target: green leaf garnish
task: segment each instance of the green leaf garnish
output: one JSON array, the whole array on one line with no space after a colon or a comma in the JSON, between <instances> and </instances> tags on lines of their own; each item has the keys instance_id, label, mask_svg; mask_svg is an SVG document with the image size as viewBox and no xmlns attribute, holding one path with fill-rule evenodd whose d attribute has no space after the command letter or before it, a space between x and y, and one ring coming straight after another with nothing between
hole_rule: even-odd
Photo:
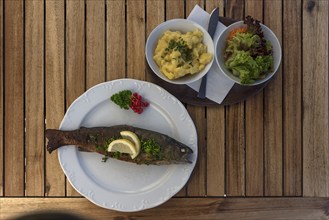
<instances>
[{"instance_id":1,"label":"green leaf garnish","mask_svg":"<svg viewBox=\"0 0 329 220\"><path fill-rule=\"evenodd\" d=\"M132 92L129 90L123 90L111 96L111 100L121 108L128 110L130 105L131 105L131 100Z\"/></svg>"}]
</instances>

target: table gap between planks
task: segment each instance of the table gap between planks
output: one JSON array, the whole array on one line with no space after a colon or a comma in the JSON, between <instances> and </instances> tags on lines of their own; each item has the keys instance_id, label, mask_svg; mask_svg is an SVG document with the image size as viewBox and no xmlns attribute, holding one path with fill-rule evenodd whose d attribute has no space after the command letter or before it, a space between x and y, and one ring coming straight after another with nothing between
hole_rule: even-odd
<instances>
[{"instance_id":1,"label":"table gap between planks","mask_svg":"<svg viewBox=\"0 0 329 220\"><path fill-rule=\"evenodd\" d=\"M0 219L8 219L28 211L53 210L64 210L87 216L91 219L102 219L106 216L121 218L140 217L151 219L154 215L168 219L184 218L189 219L277 219L327 219L329 190L328 104L328 1L324 0L132 0L6 0L0 2L0 203ZM240 20L250 14L272 29L278 37L283 49L282 64L273 81L260 93L236 105L206 107L185 105L195 123L198 134L198 162L188 183L174 198L159 207L139 213L126 214L99 208L80 196L70 185L60 167L56 154L48 154L45 150L45 128L58 128L66 110L75 99L89 88L99 83L119 78L130 78L151 81L150 72L144 57L145 42L152 29L162 22L174 18L186 18L196 3L210 13L214 7L220 7L220 15Z\"/></svg>"}]
</instances>

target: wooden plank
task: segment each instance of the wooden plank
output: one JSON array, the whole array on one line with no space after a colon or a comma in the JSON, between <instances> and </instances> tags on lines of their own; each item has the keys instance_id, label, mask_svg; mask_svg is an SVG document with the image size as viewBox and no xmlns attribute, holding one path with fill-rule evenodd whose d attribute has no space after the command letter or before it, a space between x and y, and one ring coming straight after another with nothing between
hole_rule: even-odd
<instances>
[{"instance_id":1,"label":"wooden plank","mask_svg":"<svg viewBox=\"0 0 329 220\"><path fill-rule=\"evenodd\" d=\"M207 145L206 140L207 130L206 132L207 127L205 113L205 108L198 106L187 106L187 109L194 123L197 130L198 138L198 159L196 165L188 183L187 188L187 192L188 196L205 196L207 192L206 191L206 182L207 166L206 162L207 150Z\"/></svg>"},{"instance_id":2,"label":"wooden plank","mask_svg":"<svg viewBox=\"0 0 329 220\"><path fill-rule=\"evenodd\" d=\"M97 84L105 81L105 49L106 51L105 42L105 4L104 0L87 0L86 3L86 60L86 81L87 89Z\"/></svg>"},{"instance_id":3,"label":"wooden plank","mask_svg":"<svg viewBox=\"0 0 329 220\"><path fill-rule=\"evenodd\" d=\"M245 154L244 150L245 146L244 121L244 102L226 107L226 194L229 196L238 196L245 195L245 165L244 167L245 159ZM226 7L226 16L236 19L241 20L244 18L244 1L238 0L228 1Z\"/></svg>"},{"instance_id":4,"label":"wooden plank","mask_svg":"<svg viewBox=\"0 0 329 220\"><path fill-rule=\"evenodd\" d=\"M244 10L245 4L244 0L229 0L231 1L226 1L225 14L226 17L229 17L238 20L242 20L244 17Z\"/></svg>"},{"instance_id":5,"label":"wooden plank","mask_svg":"<svg viewBox=\"0 0 329 220\"><path fill-rule=\"evenodd\" d=\"M80 96L85 90L85 5L84 1L66 1L66 55L66 108L68 108L76 98ZM66 194L69 196L80 196L67 180Z\"/></svg>"},{"instance_id":6,"label":"wooden plank","mask_svg":"<svg viewBox=\"0 0 329 220\"><path fill-rule=\"evenodd\" d=\"M283 194L282 190L283 186L282 157L282 72L280 67L274 78L264 90L264 149L265 173L264 172L265 183L264 188L266 196L280 196ZM282 1L268 1L264 1L264 23L275 33L281 43L282 29Z\"/></svg>"},{"instance_id":7,"label":"wooden plank","mask_svg":"<svg viewBox=\"0 0 329 220\"><path fill-rule=\"evenodd\" d=\"M3 170L4 172L4 154L3 156L4 150L3 142L4 140L4 117L3 119L4 113L4 55L3 57L4 47L3 43L4 41L4 28L3 24L4 18L4 12L3 1L0 1L0 52L1 56L0 61L0 180L0 196L3 196L4 188L3 190L4 184L3 180L4 175Z\"/></svg>"},{"instance_id":8,"label":"wooden plank","mask_svg":"<svg viewBox=\"0 0 329 220\"><path fill-rule=\"evenodd\" d=\"M245 123L246 141L246 183L246 196L262 196L264 190L263 171L264 173L263 164L263 124L264 123L263 116L263 92L261 92L254 96L253 96L246 100L245 105L245 115L246 119ZM249 15L258 20L262 22L263 16L263 2L258 0L245 0L245 15Z\"/></svg>"},{"instance_id":9,"label":"wooden plank","mask_svg":"<svg viewBox=\"0 0 329 220\"><path fill-rule=\"evenodd\" d=\"M303 132L303 196L329 196L329 169L328 132L328 24L328 1L318 1L303 1L303 33L302 37L303 47L303 64L302 68L303 76L302 82L303 88Z\"/></svg>"},{"instance_id":10,"label":"wooden plank","mask_svg":"<svg viewBox=\"0 0 329 220\"><path fill-rule=\"evenodd\" d=\"M246 196L262 196L264 192L264 159L263 152L264 154L263 134L263 126L264 122L263 115L263 92L262 92L252 97L246 101L246 129L245 127L246 135Z\"/></svg>"},{"instance_id":11,"label":"wooden plank","mask_svg":"<svg viewBox=\"0 0 329 220\"><path fill-rule=\"evenodd\" d=\"M207 123L205 115L205 107L197 106L187 106L187 109L191 117L195 124L197 130L198 136L198 159L192 175L188 183L187 188L187 196L204 196L207 194L206 187L207 163L206 165L207 147L206 136L207 134L206 129ZM193 8L197 4L203 8L203 1L199 0L187 0L186 3L186 17L188 16Z\"/></svg>"},{"instance_id":12,"label":"wooden plank","mask_svg":"<svg viewBox=\"0 0 329 220\"><path fill-rule=\"evenodd\" d=\"M124 78L126 73L125 57L126 55L126 44L125 39L126 35L125 14L125 1L119 0L107 0L107 49L106 53L107 61L107 80L110 80L118 78Z\"/></svg>"},{"instance_id":13,"label":"wooden plank","mask_svg":"<svg viewBox=\"0 0 329 220\"><path fill-rule=\"evenodd\" d=\"M207 110L207 196L224 196L225 192L225 107L208 107Z\"/></svg>"},{"instance_id":14,"label":"wooden plank","mask_svg":"<svg viewBox=\"0 0 329 220\"><path fill-rule=\"evenodd\" d=\"M5 62L4 71L5 76L4 79L5 94L4 101L5 101L4 108L5 113L4 122L4 187L4 192L5 196L24 196L24 72L23 37L23 18L24 14L23 1L6 1L4 5L5 14L4 15L5 22L4 43Z\"/></svg>"},{"instance_id":15,"label":"wooden plank","mask_svg":"<svg viewBox=\"0 0 329 220\"><path fill-rule=\"evenodd\" d=\"M186 17L188 17L190 13L195 6L195 5L199 5L200 7L204 9L204 1L202 0L187 0L186 3L186 13L185 11Z\"/></svg>"},{"instance_id":16,"label":"wooden plank","mask_svg":"<svg viewBox=\"0 0 329 220\"><path fill-rule=\"evenodd\" d=\"M85 5L83 1L67 1L66 4L66 68L66 106L69 107L74 100L85 91L85 37L84 33L85 29Z\"/></svg>"},{"instance_id":17,"label":"wooden plank","mask_svg":"<svg viewBox=\"0 0 329 220\"><path fill-rule=\"evenodd\" d=\"M26 191L25 196L44 196L44 153L44 119L45 115L44 108L44 32L44 1L27 1L25 4L25 71L26 78L25 87L25 95L26 99L25 103L26 125L25 153L26 161L26 166L25 170L26 174L26 184L25 189Z\"/></svg>"},{"instance_id":18,"label":"wooden plank","mask_svg":"<svg viewBox=\"0 0 329 220\"><path fill-rule=\"evenodd\" d=\"M124 213L105 209L95 205L84 198L0 198L0 204L3 210L0 214L0 219L5 220L14 219L20 216L24 215L40 213L62 213L69 214L86 219L92 219L96 220L107 219L156 219L164 219L168 220L185 219L197 220L201 219L205 219L209 220L214 219L218 220L223 219L270 219L296 219L313 220L328 219L328 214L329 210L327 205L329 200L328 198L173 198L164 204L157 207L139 212Z\"/></svg>"},{"instance_id":19,"label":"wooden plank","mask_svg":"<svg viewBox=\"0 0 329 220\"><path fill-rule=\"evenodd\" d=\"M184 0L166 0L166 20L168 20L178 18L184 18L185 10L184 12L185 5Z\"/></svg>"},{"instance_id":20,"label":"wooden plank","mask_svg":"<svg viewBox=\"0 0 329 220\"><path fill-rule=\"evenodd\" d=\"M58 128L64 116L64 89L64 36L64 0L50 0L45 2L46 8L46 49L45 47L46 55L46 74L45 78L46 80L46 128ZM65 193L65 181L64 174L59 164L57 152L50 154L46 153L46 196L63 196Z\"/></svg>"},{"instance_id":21,"label":"wooden plank","mask_svg":"<svg viewBox=\"0 0 329 220\"><path fill-rule=\"evenodd\" d=\"M225 152L226 170L226 196L241 196L245 195L245 182L244 151L244 119L244 104L236 104L226 108L226 148Z\"/></svg>"},{"instance_id":22,"label":"wooden plank","mask_svg":"<svg viewBox=\"0 0 329 220\"><path fill-rule=\"evenodd\" d=\"M224 196L225 192L225 107L209 107L206 109L207 119L207 177L206 181L207 195L210 196ZM206 3L206 10L209 14L215 7L219 7L221 17L224 13L224 0L207 0Z\"/></svg>"},{"instance_id":23,"label":"wooden plank","mask_svg":"<svg viewBox=\"0 0 329 220\"><path fill-rule=\"evenodd\" d=\"M127 0L127 60L127 77L135 79L145 80L145 0Z\"/></svg>"},{"instance_id":24,"label":"wooden plank","mask_svg":"<svg viewBox=\"0 0 329 220\"><path fill-rule=\"evenodd\" d=\"M166 20L167 20L178 18L184 18L185 9L185 5L184 0L167 0L166 3L166 12L165 16ZM185 197L187 192L187 186L185 186L175 195L181 197Z\"/></svg>"},{"instance_id":25,"label":"wooden plank","mask_svg":"<svg viewBox=\"0 0 329 220\"><path fill-rule=\"evenodd\" d=\"M219 15L222 16L224 15L224 9L225 1L223 0L207 0L205 6L207 7L205 8L208 13L211 13L214 8L218 7L219 9Z\"/></svg>"},{"instance_id":26,"label":"wooden plank","mask_svg":"<svg viewBox=\"0 0 329 220\"><path fill-rule=\"evenodd\" d=\"M153 0L147 2L147 6L146 10L147 14L146 21L147 21L146 26L146 38L147 38L153 29L158 25L163 22L164 22L165 16L165 2L162 0ZM155 82L154 77L151 77L153 76L149 74L155 74L151 71L146 74L146 80L148 81ZM150 68L146 69L149 70L150 70Z\"/></svg>"},{"instance_id":27,"label":"wooden plank","mask_svg":"<svg viewBox=\"0 0 329 220\"><path fill-rule=\"evenodd\" d=\"M283 194L286 196L302 196L302 107L301 105L302 67L302 42L301 35L302 37L301 25L302 20L301 1L283 1L283 7L284 11L283 18L283 54L284 60L282 61L283 71L282 78L283 76L283 124L284 168L284 189Z\"/></svg>"}]
</instances>

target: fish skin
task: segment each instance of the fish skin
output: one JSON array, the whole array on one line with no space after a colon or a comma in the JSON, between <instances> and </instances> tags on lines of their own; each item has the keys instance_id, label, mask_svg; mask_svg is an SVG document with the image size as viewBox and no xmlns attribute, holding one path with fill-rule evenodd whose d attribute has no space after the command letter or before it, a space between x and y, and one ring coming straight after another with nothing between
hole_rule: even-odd
<instances>
[{"instance_id":1,"label":"fish skin","mask_svg":"<svg viewBox=\"0 0 329 220\"><path fill-rule=\"evenodd\" d=\"M134 132L138 136L140 140L144 140L153 139L156 143L160 145L160 153L158 158L146 153L141 150L139 154L135 159L131 159L130 155L126 154L122 154L116 159L139 164L151 164L158 165L171 164L192 163L189 161L189 157L193 152L193 150L184 144L172 138L167 135L145 129L140 128L127 125L118 125L110 127L97 127L89 128L81 127L80 129L69 131L65 131L54 129L46 129L46 136L48 140L47 149L49 153L57 149L62 146L69 145L77 145L82 151L95 152L111 157L114 153L101 150L95 146L105 145L107 140L114 137L119 138L121 137L120 132L125 130Z\"/></svg>"}]
</instances>

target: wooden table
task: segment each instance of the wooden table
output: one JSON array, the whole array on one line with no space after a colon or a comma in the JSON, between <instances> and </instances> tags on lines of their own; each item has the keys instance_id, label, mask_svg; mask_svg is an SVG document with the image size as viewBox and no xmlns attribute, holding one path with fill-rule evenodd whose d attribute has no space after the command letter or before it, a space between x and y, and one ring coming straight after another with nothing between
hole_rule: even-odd
<instances>
[{"instance_id":1,"label":"wooden table","mask_svg":"<svg viewBox=\"0 0 329 220\"><path fill-rule=\"evenodd\" d=\"M0 219L9 219L25 213L48 210L69 212L91 219L184 219L328 219L329 186L328 103L328 0L322 0L122 0L55 0L27 0L7 0L0 2L0 152ZM216 6L220 8L220 15L237 19L250 15L260 20L272 29L279 38L283 49L282 65L274 79L263 91L243 102L225 107L217 105L209 107L185 105L194 121L198 132L199 157L194 171L186 186L173 198L159 207L136 213L122 213L100 208L79 195L70 185L59 165L57 154L48 154L45 150L45 128L58 128L66 110L75 99L87 89L98 83L124 77L151 81L144 55L145 40L153 28L166 19L186 17L196 3L210 12Z\"/></svg>"}]
</instances>

